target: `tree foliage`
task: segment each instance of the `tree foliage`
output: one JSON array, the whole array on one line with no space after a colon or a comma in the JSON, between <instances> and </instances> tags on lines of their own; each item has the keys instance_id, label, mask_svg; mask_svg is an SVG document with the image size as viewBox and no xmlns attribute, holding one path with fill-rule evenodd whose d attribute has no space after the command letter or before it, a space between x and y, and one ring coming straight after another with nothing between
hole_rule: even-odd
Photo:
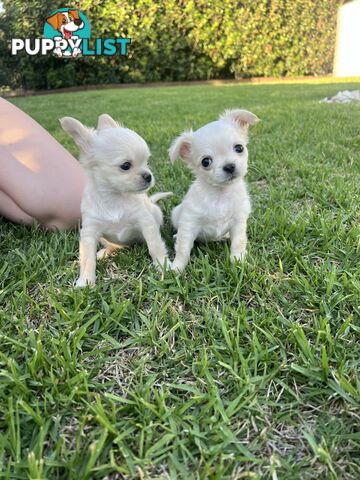
<instances>
[{"instance_id":1,"label":"tree foliage","mask_svg":"<svg viewBox=\"0 0 360 480\"><path fill-rule=\"evenodd\" d=\"M282 76L324 74L332 72L337 9L341 0L163 0L88 0L76 1L68 7L78 7L86 14L91 24L93 38L120 37L130 36L132 40L128 57L85 57L77 59L59 59L50 55L31 57L24 54L14 57L10 56L9 40L15 37L41 37L45 20L52 10L66 6L63 1L44 2L40 0L3 0L4 11L0 16L0 85L39 89L103 83L159 81L260 76Z\"/></svg>"}]
</instances>

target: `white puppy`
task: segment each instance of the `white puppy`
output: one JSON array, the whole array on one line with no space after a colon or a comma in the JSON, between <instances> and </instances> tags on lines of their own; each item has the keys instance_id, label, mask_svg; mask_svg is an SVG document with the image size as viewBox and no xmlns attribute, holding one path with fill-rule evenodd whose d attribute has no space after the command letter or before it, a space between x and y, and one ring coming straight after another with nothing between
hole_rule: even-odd
<instances>
[{"instance_id":1,"label":"white puppy","mask_svg":"<svg viewBox=\"0 0 360 480\"><path fill-rule=\"evenodd\" d=\"M186 131L175 139L169 151L171 161L181 158L196 175L196 179L185 196L181 204L174 208L172 212L172 222L177 232L175 249L176 256L171 268L182 272L188 262L193 244L196 239L203 241L223 239L230 235L231 243L231 260L242 260L245 254L247 241L246 230L247 219L251 210L250 200L244 180L247 170L248 151L246 146L248 139L248 126L254 124L259 121L258 117L252 113L245 110L235 109L225 111L218 120L204 126L196 131Z\"/></svg>"},{"instance_id":2,"label":"white puppy","mask_svg":"<svg viewBox=\"0 0 360 480\"><path fill-rule=\"evenodd\" d=\"M123 246L111 243L129 244L139 241L145 241L155 265L160 268L167 265L167 250L159 232L163 217L160 209L154 202L172 193L158 193L149 198L145 192L154 184L154 179L148 167L149 149L143 138L133 131L119 125L109 116L105 114L99 117L97 130L85 127L76 119L65 117L60 120L63 129L71 135L80 149L80 160L87 173L87 182L81 203L82 225L80 236L80 276L76 284L79 288L95 282L96 250L98 241L103 238L102 242L105 247L98 254L98 259Z\"/></svg>"}]
</instances>

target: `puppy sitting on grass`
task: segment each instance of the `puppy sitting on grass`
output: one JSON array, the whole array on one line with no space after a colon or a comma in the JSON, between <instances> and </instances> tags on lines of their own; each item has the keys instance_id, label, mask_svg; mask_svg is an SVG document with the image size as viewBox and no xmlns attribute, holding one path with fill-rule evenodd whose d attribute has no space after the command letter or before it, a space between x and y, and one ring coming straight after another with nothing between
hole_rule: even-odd
<instances>
[{"instance_id":1,"label":"puppy sitting on grass","mask_svg":"<svg viewBox=\"0 0 360 480\"><path fill-rule=\"evenodd\" d=\"M196 179L185 196L181 204L174 208L172 212L172 222L177 232L175 249L176 255L171 269L182 271L186 266L189 260L191 250L196 239L203 241L214 240L221 240L229 236L231 240L231 260L241 260L245 257L247 239L246 232L247 219L251 210L251 206L244 179L247 172L248 150L247 152L248 127L259 121L258 117L252 113L245 110L235 109L225 111L218 120L204 126L196 131L186 131L175 139L169 151L171 161L181 158L196 175Z\"/></svg>"},{"instance_id":2,"label":"puppy sitting on grass","mask_svg":"<svg viewBox=\"0 0 360 480\"><path fill-rule=\"evenodd\" d=\"M171 193L158 193L149 198L145 192L154 185L154 179L148 167L149 149L143 138L133 131L123 127L114 121L109 115L104 114L99 117L97 130L85 127L76 119L67 116L60 120L63 129L70 134L80 149L80 161L87 173L88 180L81 203L82 225L80 236L80 276L75 285L79 287L95 284L96 256L97 242L101 241L105 247L97 253L99 259L124 246L138 241L145 241L155 265L160 268L168 264L166 247L160 235L160 229L163 219L162 212L155 202Z\"/></svg>"}]
</instances>

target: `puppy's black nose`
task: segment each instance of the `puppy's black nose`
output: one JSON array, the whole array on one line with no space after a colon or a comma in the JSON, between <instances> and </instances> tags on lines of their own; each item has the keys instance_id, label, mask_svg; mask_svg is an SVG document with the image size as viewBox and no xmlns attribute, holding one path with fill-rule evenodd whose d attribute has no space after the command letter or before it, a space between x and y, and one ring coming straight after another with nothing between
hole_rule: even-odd
<instances>
[{"instance_id":1,"label":"puppy's black nose","mask_svg":"<svg viewBox=\"0 0 360 480\"><path fill-rule=\"evenodd\" d=\"M227 173L232 174L234 172L235 168L235 164L233 163L228 163L230 164L226 164L223 168L223 170Z\"/></svg>"},{"instance_id":2,"label":"puppy's black nose","mask_svg":"<svg viewBox=\"0 0 360 480\"><path fill-rule=\"evenodd\" d=\"M146 182L149 183L152 181L152 175L150 173L147 173L143 174L143 177Z\"/></svg>"},{"instance_id":3,"label":"puppy's black nose","mask_svg":"<svg viewBox=\"0 0 360 480\"><path fill-rule=\"evenodd\" d=\"M82 20L80 19L75 19L74 22L76 26L80 26L82 24Z\"/></svg>"}]
</instances>

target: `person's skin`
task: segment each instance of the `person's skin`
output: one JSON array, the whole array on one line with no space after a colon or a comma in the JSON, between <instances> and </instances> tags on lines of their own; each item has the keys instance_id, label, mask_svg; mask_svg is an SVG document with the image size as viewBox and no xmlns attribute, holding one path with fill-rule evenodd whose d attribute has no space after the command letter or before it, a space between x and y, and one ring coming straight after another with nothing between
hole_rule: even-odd
<instances>
[{"instance_id":1,"label":"person's skin","mask_svg":"<svg viewBox=\"0 0 360 480\"><path fill-rule=\"evenodd\" d=\"M35 222L47 228L69 229L80 220L80 206L85 180L85 173L78 161L43 128L30 117L12 104L0 97L0 215L14 222L29 225Z\"/></svg>"}]
</instances>

